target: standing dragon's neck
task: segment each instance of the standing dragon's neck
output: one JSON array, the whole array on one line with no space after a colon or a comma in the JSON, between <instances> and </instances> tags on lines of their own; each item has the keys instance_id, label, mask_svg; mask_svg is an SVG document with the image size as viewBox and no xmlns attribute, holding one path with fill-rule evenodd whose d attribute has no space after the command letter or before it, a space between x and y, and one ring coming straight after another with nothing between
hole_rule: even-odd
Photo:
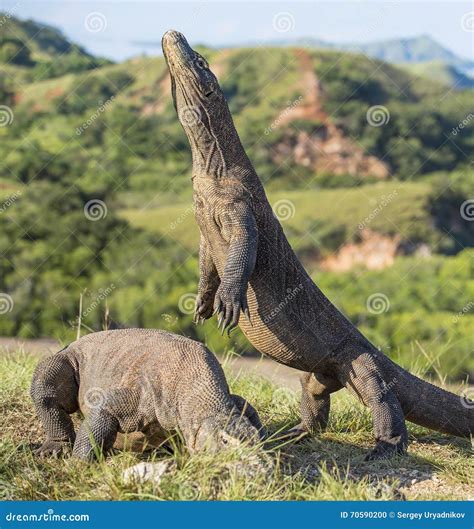
<instances>
[{"instance_id":1,"label":"standing dragon's neck","mask_svg":"<svg viewBox=\"0 0 474 529\"><path fill-rule=\"evenodd\" d=\"M246 154L236 130L229 109L224 111L213 113L205 111L201 118L203 126L195 128L188 132L188 138L191 146L193 163L193 177L209 177L217 179L236 178L245 174L255 173L252 165Z\"/></svg>"}]
</instances>

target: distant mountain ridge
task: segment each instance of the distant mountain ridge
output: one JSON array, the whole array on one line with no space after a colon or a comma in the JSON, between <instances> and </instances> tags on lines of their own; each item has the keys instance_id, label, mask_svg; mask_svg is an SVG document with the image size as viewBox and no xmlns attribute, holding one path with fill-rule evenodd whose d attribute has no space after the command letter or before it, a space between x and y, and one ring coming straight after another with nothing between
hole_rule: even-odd
<instances>
[{"instance_id":1,"label":"distant mountain ridge","mask_svg":"<svg viewBox=\"0 0 474 529\"><path fill-rule=\"evenodd\" d=\"M298 45L358 53L362 53L371 57L388 62L397 64L412 63L419 63L435 61L440 61L454 66L463 70L470 70L474 69L474 61L462 58L443 46L431 37L427 35L416 37L384 40L365 43L333 43L324 41L319 39L305 38L292 41L278 41L270 43L274 45L287 46Z\"/></svg>"},{"instance_id":2,"label":"distant mountain ridge","mask_svg":"<svg viewBox=\"0 0 474 529\"><path fill-rule=\"evenodd\" d=\"M428 35L422 35L417 37L393 39L363 43L333 43L321 39L308 37L292 40L288 39L282 40L273 40L265 42L265 46L278 47L291 47L296 46L364 54L370 57L393 64L402 65L414 65L431 63L434 67L432 72L427 68L411 69L419 75L461 88L472 88L474 84L474 61L459 56L445 47ZM160 49L161 43L157 41L133 41L133 45ZM219 48L253 47L260 46L260 42L252 41L246 44L220 46Z\"/></svg>"}]
</instances>

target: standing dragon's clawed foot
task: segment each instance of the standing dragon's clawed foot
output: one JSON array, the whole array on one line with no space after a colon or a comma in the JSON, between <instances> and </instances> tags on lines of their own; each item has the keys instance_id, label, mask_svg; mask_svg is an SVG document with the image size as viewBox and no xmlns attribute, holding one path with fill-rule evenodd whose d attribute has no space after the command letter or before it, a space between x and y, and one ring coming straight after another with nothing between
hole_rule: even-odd
<instances>
[{"instance_id":1,"label":"standing dragon's clawed foot","mask_svg":"<svg viewBox=\"0 0 474 529\"><path fill-rule=\"evenodd\" d=\"M193 320L194 323L203 325L205 320L210 318L213 314L213 298L205 294L198 294L196 298L195 304L195 308Z\"/></svg>"},{"instance_id":2,"label":"standing dragon's clawed foot","mask_svg":"<svg viewBox=\"0 0 474 529\"><path fill-rule=\"evenodd\" d=\"M217 291L215 297L213 314L217 314L218 318L218 328L221 332L222 336L226 330L229 337L231 332L238 324L240 317L240 311L242 311L251 325L249 308L247 302L246 294L240 292L235 289L223 287L222 284Z\"/></svg>"},{"instance_id":3,"label":"standing dragon's clawed foot","mask_svg":"<svg viewBox=\"0 0 474 529\"><path fill-rule=\"evenodd\" d=\"M397 443L391 443L382 441L378 441L374 449L369 452L365 457L365 461L375 461L379 460L390 459L397 455L402 455L406 454L407 442L401 441Z\"/></svg>"}]
</instances>

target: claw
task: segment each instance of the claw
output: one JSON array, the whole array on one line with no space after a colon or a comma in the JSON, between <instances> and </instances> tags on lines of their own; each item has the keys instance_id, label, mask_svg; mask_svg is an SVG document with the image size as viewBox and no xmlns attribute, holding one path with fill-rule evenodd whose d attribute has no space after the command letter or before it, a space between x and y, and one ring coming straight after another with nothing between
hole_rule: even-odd
<instances>
[{"instance_id":1,"label":"claw","mask_svg":"<svg viewBox=\"0 0 474 529\"><path fill-rule=\"evenodd\" d=\"M223 311L223 307L224 308L222 299L218 299L217 306L216 304L217 308L217 312L219 312Z\"/></svg>"},{"instance_id":2,"label":"claw","mask_svg":"<svg viewBox=\"0 0 474 529\"><path fill-rule=\"evenodd\" d=\"M249 309L247 306L243 311L250 325L253 327L253 326L250 315Z\"/></svg>"}]
</instances>

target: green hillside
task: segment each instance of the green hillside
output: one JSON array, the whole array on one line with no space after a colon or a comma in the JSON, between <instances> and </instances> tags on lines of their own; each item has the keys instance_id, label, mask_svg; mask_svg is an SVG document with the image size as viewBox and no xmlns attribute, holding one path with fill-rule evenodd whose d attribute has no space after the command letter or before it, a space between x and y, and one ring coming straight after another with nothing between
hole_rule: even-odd
<instances>
[{"instance_id":1,"label":"green hillside","mask_svg":"<svg viewBox=\"0 0 474 529\"><path fill-rule=\"evenodd\" d=\"M0 12L0 18L2 22L0 28L0 73L6 73L12 84L16 86L21 83L38 79L61 76L69 72L77 72L92 69L109 62L107 60L94 57L88 53L80 46L72 42L56 28L30 20L21 21L7 13Z\"/></svg>"},{"instance_id":2,"label":"green hillside","mask_svg":"<svg viewBox=\"0 0 474 529\"><path fill-rule=\"evenodd\" d=\"M408 365L422 349L433 359L432 370L442 361L444 373L459 378L472 372L472 337L474 333L472 302L474 227L470 211L474 173L468 159L474 148L473 120L467 116L474 96L472 90L457 91L394 66L359 55L326 50L270 47L203 50L220 80L245 147L275 207L284 204L283 226L297 253L328 295L379 345ZM197 228L192 213L191 159L188 143L172 105L168 74L163 58L139 58L112 65L90 56L56 30L10 18L0 38L10 39L12 34L28 45L28 60L20 64L4 55L0 70L0 290L10 310L0 315L0 334L14 336L56 336L67 341L76 335L80 295L83 302L82 326L87 332L107 325L161 327L202 339L218 350L252 351L243 336L236 331L230 341L217 335L214 322L198 329L191 323L190 304L197 285ZM365 234L395 249L388 268L368 271L358 266L343 272L322 267L324 262L349 246L356 252ZM374 293L383 292L391 299L390 312L377 317L367 312L367 299ZM39 75L42 69L54 65L53 74Z\"/></svg>"}]
</instances>

